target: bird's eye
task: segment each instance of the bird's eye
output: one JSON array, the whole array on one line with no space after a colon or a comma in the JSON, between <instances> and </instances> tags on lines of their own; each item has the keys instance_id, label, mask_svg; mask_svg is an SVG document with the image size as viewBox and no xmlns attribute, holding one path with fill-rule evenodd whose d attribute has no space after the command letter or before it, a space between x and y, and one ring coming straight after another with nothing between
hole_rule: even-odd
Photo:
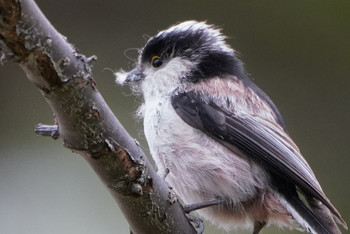
<instances>
[{"instance_id":1,"label":"bird's eye","mask_svg":"<svg viewBox=\"0 0 350 234\"><path fill-rule=\"evenodd\" d=\"M151 60L151 63L154 68L156 68L160 67L163 63L163 62L159 56L153 56Z\"/></svg>"}]
</instances>

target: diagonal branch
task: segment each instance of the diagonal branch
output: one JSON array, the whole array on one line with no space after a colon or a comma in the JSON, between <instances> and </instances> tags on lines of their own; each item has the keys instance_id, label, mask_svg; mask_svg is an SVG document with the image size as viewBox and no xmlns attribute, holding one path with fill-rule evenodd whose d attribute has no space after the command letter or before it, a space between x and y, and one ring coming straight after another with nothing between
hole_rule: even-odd
<instances>
[{"instance_id":1,"label":"diagonal branch","mask_svg":"<svg viewBox=\"0 0 350 234\"><path fill-rule=\"evenodd\" d=\"M52 26L32 0L0 0L0 64L9 60L17 62L27 75L30 81L34 83L54 112L59 128L59 134L67 148L82 155L94 169L117 202L129 223L132 233L196 233L192 225L188 222L181 206L172 192L164 181L157 176L138 144L126 131L111 111L96 88L91 72L91 63L95 58L87 58L81 54L60 34Z\"/></svg>"}]
</instances>

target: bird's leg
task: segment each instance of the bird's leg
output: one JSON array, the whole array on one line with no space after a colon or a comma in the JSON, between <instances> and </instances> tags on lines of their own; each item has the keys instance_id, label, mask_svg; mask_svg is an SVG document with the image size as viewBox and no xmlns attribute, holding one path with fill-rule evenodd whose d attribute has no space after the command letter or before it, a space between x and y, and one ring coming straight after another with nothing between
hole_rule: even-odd
<instances>
[{"instance_id":1,"label":"bird's leg","mask_svg":"<svg viewBox=\"0 0 350 234\"><path fill-rule=\"evenodd\" d=\"M208 201L192 204L188 205L184 205L184 211L185 213L189 213L195 210L196 210L212 206L217 205L223 202L219 200L210 200L212 201Z\"/></svg>"},{"instance_id":2,"label":"bird's leg","mask_svg":"<svg viewBox=\"0 0 350 234\"><path fill-rule=\"evenodd\" d=\"M254 226L253 234L259 234L259 233L266 224L266 222L264 221L255 221Z\"/></svg>"}]
</instances>

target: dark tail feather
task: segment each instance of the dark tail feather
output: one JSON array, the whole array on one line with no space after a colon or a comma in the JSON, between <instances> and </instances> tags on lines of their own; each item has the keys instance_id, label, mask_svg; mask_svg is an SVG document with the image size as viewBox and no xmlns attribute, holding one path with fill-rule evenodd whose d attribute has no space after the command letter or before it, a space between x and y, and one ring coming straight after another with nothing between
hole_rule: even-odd
<instances>
[{"instance_id":1,"label":"dark tail feather","mask_svg":"<svg viewBox=\"0 0 350 234\"><path fill-rule=\"evenodd\" d=\"M316 234L341 234L341 233L333 218L333 217L328 208L327 208L319 201L314 198L306 198L310 206L311 210L297 197L288 199L290 203L300 216L308 223L309 227L304 227L311 233L313 229Z\"/></svg>"},{"instance_id":2,"label":"dark tail feather","mask_svg":"<svg viewBox=\"0 0 350 234\"><path fill-rule=\"evenodd\" d=\"M338 215L333 214L323 203L318 200L314 198L308 198L307 196L307 200L311 208L315 215L324 225L328 227L332 234L333 233L341 233L336 223L337 222L342 225L347 230L347 226L344 220L342 220L339 213L337 213Z\"/></svg>"}]
</instances>

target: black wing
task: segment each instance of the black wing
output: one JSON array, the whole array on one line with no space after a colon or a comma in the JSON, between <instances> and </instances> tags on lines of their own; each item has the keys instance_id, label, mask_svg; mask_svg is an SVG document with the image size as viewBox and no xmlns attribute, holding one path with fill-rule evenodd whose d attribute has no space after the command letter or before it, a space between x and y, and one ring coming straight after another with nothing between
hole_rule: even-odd
<instances>
[{"instance_id":1,"label":"black wing","mask_svg":"<svg viewBox=\"0 0 350 234\"><path fill-rule=\"evenodd\" d=\"M289 136L285 132L280 125L274 122L255 116L244 115L238 116L219 106L214 99L208 99L202 92L188 91L187 92L174 94L171 101L173 107L182 120L191 126L202 131L236 153L242 153L250 157L256 162L268 169L272 174L282 178L282 181L288 181L295 185L294 190L298 189L302 193L309 197L318 199L342 222L341 216L325 195L320 186L312 171Z\"/></svg>"}]
</instances>

